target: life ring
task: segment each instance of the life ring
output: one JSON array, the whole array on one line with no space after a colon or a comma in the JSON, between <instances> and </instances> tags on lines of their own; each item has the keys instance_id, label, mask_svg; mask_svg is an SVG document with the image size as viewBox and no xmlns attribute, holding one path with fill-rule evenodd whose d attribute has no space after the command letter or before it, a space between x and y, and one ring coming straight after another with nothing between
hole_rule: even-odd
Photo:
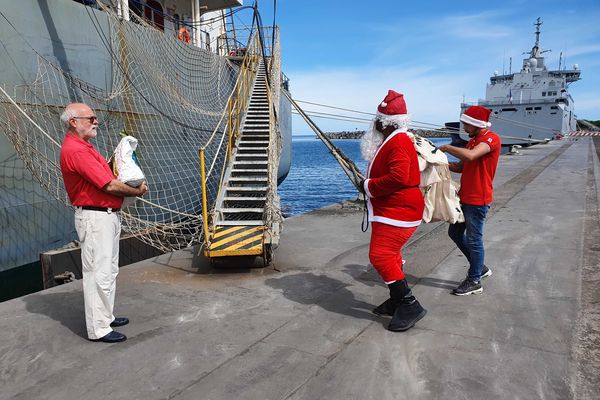
<instances>
[{"instance_id":1,"label":"life ring","mask_svg":"<svg viewBox=\"0 0 600 400\"><path fill-rule=\"evenodd\" d=\"M189 44L191 41L191 37L187 27L183 26L183 27L179 29L178 36L178 38L179 40Z\"/></svg>"}]
</instances>

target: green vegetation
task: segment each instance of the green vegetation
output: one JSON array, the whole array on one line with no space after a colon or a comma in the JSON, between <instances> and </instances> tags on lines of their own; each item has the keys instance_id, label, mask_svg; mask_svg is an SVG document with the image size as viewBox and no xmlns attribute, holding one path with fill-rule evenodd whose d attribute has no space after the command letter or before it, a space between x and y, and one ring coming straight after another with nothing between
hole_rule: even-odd
<instances>
[{"instance_id":1,"label":"green vegetation","mask_svg":"<svg viewBox=\"0 0 600 400\"><path fill-rule=\"evenodd\" d=\"M600 131L600 120L587 120L581 119L577 121L577 129L580 130L585 130Z\"/></svg>"}]
</instances>

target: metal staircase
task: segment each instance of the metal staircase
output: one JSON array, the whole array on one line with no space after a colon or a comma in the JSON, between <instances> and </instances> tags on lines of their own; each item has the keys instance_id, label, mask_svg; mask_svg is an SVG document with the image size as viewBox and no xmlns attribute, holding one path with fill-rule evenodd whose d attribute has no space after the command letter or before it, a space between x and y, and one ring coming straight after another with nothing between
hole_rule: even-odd
<instances>
[{"instance_id":1,"label":"metal staircase","mask_svg":"<svg viewBox=\"0 0 600 400\"><path fill-rule=\"evenodd\" d=\"M211 257L249 255L259 255L264 254L265 245L264 240L265 221L264 216L268 185L269 146L270 118L266 76L264 65L262 60L258 66L254 84L241 132L232 153L232 160L225 173L222 188L216 203L210 247L207 254Z\"/></svg>"}]
</instances>

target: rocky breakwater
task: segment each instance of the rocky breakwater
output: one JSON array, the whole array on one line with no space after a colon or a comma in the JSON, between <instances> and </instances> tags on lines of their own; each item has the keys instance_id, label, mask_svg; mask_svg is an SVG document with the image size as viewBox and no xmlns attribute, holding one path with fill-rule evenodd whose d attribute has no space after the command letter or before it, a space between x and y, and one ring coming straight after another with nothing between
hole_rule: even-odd
<instances>
[{"instance_id":1,"label":"rocky breakwater","mask_svg":"<svg viewBox=\"0 0 600 400\"><path fill-rule=\"evenodd\" d=\"M356 131L325 132L325 136L330 139L360 139L364 135L365 131L354 130ZM422 137L451 137L447 130L435 130L413 129L408 130L413 133Z\"/></svg>"}]
</instances>

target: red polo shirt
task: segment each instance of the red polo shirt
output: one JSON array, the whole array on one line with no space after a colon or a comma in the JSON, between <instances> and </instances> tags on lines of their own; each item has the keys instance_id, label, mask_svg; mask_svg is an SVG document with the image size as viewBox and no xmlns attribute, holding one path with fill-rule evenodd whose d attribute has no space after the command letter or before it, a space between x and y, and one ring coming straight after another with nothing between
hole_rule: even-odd
<instances>
[{"instance_id":1,"label":"red polo shirt","mask_svg":"<svg viewBox=\"0 0 600 400\"><path fill-rule=\"evenodd\" d=\"M103 191L103 187L115 178L107 162L91 144L68 132L63 142L60 155L60 165L66 190L72 205L77 206L89 206L113 208L120 208L123 201L122 197L112 195Z\"/></svg>"},{"instance_id":2,"label":"red polo shirt","mask_svg":"<svg viewBox=\"0 0 600 400\"><path fill-rule=\"evenodd\" d=\"M486 129L479 135L468 142L466 146L467 149L473 149L480 143L485 143L489 146L491 151L478 159L471 161L463 160L463 170L461 178L461 185L459 195L461 203L472 205L489 205L493 200L493 181L499 158L501 146L501 141L499 136L494 132Z\"/></svg>"}]
</instances>

